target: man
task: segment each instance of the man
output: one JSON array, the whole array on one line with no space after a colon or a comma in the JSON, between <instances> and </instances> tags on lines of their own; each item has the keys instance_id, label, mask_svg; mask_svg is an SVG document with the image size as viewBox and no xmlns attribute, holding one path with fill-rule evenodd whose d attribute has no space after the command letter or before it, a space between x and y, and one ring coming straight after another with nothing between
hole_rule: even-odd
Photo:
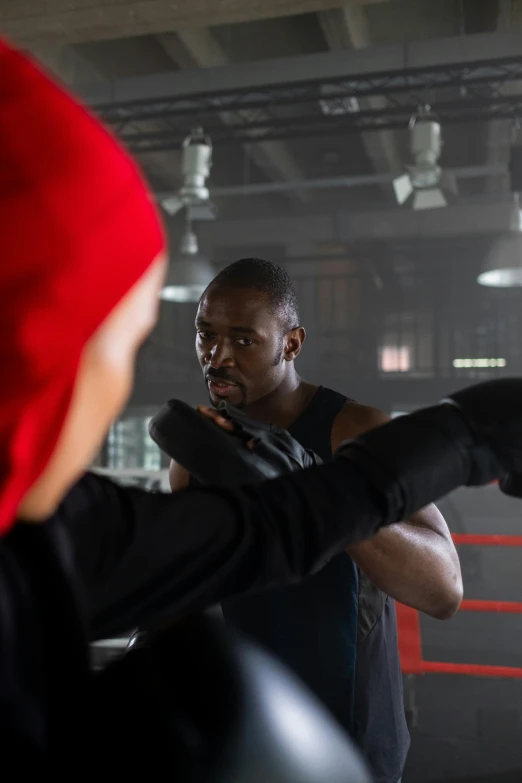
<instances>
[{"instance_id":1,"label":"man","mask_svg":"<svg viewBox=\"0 0 522 783\"><path fill-rule=\"evenodd\" d=\"M263 644L289 664L320 697L357 740L370 763L378 783L398 783L402 773L410 741L404 715L394 598L439 619L450 618L459 607L463 590L458 557L444 519L433 505L379 533L375 538L350 547L307 583L223 605L225 621ZM388 417L379 410L361 405L334 391L308 383L298 376L294 364L307 335L300 321L295 291L287 273L280 266L258 259L242 259L223 270L208 287L200 302L196 320L196 350L213 407L224 400L243 409L249 416L286 428L302 445L316 452L324 460L330 460L340 444L384 423ZM190 478L182 466L171 463L170 478L173 491L188 485Z\"/></svg>"}]
</instances>

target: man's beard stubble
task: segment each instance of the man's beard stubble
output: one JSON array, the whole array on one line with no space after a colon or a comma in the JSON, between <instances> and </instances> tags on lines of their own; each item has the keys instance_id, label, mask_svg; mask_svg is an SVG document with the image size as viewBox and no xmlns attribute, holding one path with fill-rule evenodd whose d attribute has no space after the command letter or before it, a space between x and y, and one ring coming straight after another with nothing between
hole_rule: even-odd
<instances>
[{"instance_id":1,"label":"man's beard stubble","mask_svg":"<svg viewBox=\"0 0 522 783\"><path fill-rule=\"evenodd\" d=\"M244 409L247 404L246 393L242 387L236 386L240 390L241 396L240 400L236 403L232 404L233 403L227 403L239 409ZM217 409L220 404L223 400L219 399L216 401L213 400L211 395L209 392L209 400L212 406Z\"/></svg>"},{"instance_id":2,"label":"man's beard stubble","mask_svg":"<svg viewBox=\"0 0 522 783\"><path fill-rule=\"evenodd\" d=\"M239 402L238 402L233 405L239 409L244 409L247 404L247 396L245 386L239 382L232 379L228 374L226 369L215 369L209 368L205 375L205 381L211 379L229 381L237 387L241 395ZM284 337L281 337L272 365L273 366L277 366L283 361L284 343ZM222 400L214 402L209 392L209 399L213 407L217 408Z\"/></svg>"},{"instance_id":3,"label":"man's beard stubble","mask_svg":"<svg viewBox=\"0 0 522 783\"><path fill-rule=\"evenodd\" d=\"M232 378L230 376L225 368L219 368L217 369L209 368L205 374L205 382L208 383L208 380L219 380L233 384L239 391L241 396L239 402L235 404L235 407L242 409L246 406L246 390L243 384ZM222 400L213 401L209 390L209 399L213 407L217 408Z\"/></svg>"}]
</instances>

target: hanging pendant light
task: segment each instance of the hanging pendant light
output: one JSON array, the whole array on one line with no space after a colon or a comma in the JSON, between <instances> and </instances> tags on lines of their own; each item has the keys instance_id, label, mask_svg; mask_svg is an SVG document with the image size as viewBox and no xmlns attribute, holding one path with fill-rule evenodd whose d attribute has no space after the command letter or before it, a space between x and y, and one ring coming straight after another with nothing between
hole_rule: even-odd
<instances>
[{"instance_id":1,"label":"hanging pendant light","mask_svg":"<svg viewBox=\"0 0 522 783\"><path fill-rule=\"evenodd\" d=\"M198 240L189 221L187 221L186 228L180 240L179 252L170 259L167 277L159 297L164 301L180 303L185 302L198 302L204 291L215 275L213 268L208 259L199 253Z\"/></svg>"},{"instance_id":2,"label":"hanging pendant light","mask_svg":"<svg viewBox=\"0 0 522 783\"><path fill-rule=\"evenodd\" d=\"M515 193L510 232L495 241L484 263L482 272L477 276L477 281L480 285L501 288L522 286L522 215L519 202L519 196Z\"/></svg>"}]
</instances>

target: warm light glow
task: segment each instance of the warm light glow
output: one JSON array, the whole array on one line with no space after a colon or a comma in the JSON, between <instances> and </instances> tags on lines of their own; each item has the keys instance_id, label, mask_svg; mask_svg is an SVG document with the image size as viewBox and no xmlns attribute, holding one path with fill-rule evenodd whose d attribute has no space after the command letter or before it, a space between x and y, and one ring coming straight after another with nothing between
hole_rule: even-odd
<instances>
[{"instance_id":1,"label":"warm light glow","mask_svg":"<svg viewBox=\"0 0 522 783\"><path fill-rule=\"evenodd\" d=\"M453 359L453 368L483 368L506 367L506 360L503 358L462 358L462 359Z\"/></svg>"},{"instance_id":2,"label":"warm light glow","mask_svg":"<svg viewBox=\"0 0 522 783\"><path fill-rule=\"evenodd\" d=\"M380 369L384 372L405 372L409 371L411 367L410 350L409 346L386 346L380 349Z\"/></svg>"}]
</instances>

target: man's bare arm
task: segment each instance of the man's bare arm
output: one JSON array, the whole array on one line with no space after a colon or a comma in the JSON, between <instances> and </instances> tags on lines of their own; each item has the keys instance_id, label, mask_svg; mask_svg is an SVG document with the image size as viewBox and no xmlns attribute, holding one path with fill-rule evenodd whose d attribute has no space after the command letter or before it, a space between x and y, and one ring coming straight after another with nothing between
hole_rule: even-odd
<instances>
[{"instance_id":1,"label":"man's bare arm","mask_svg":"<svg viewBox=\"0 0 522 783\"><path fill-rule=\"evenodd\" d=\"M383 591L400 602L440 619L449 619L458 610L463 596L463 586L459 559L446 522L436 506L430 505L407 520L383 529L371 539L351 546L346 550L364 573ZM389 417L381 411L349 402L338 416L334 424L332 435L332 445L334 452L344 440L353 438L388 421Z\"/></svg>"}]
</instances>

